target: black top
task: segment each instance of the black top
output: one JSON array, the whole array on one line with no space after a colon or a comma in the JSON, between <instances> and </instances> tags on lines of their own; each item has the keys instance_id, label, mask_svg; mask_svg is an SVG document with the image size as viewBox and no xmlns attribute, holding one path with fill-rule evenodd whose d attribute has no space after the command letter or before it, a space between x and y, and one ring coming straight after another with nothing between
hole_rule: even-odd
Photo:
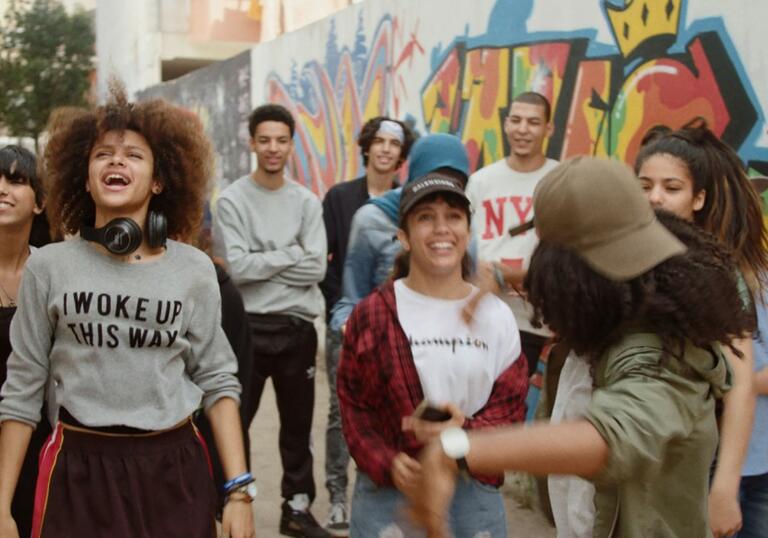
<instances>
[{"instance_id":1,"label":"black top","mask_svg":"<svg viewBox=\"0 0 768 538\"><path fill-rule=\"evenodd\" d=\"M250 334L250 330L244 308L242 297L225 269L218 264L214 264L220 289L222 310L222 319L221 324L238 362L238 378L242 386L241 401L251 396L250 391L252 352Z\"/></svg>"},{"instance_id":2,"label":"black top","mask_svg":"<svg viewBox=\"0 0 768 538\"><path fill-rule=\"evenodd\" d=\"M11 513L18 527L19 536L30 536L32 531L32 521L36 481L38 474L38 456L44 444L52 429L47 419L43 418L38 424L31 437L22 465L16 489L12 500ZM7 376L7 361L12 349L10 342L10 323L18 307L11 307L1 306L0 311L0 387L4 382ZM46 417L46 405L44 401L40 416Z\"/></svg>"},{"instance_id":3,"label":"black top","mask_svg":"<svg viewBox=\"0 0 768 538\"><path fill-rule=\"evenodd\" d=\"M342 274L346 255L352 219L355 213L369 198L366 175L356 179L339 183L333 186L326 194L323 200L323 218L327 235L329 260L325 278L320 284L320 288L325 298L326 306L326 319L330 319L330 312L335 303L340 299ZM392 189L399 186L398 182L393 182Z\"/></svg>"},{"instance_id":4,"label":"black top","mask_svg":"<svg viewBox=\"0 0 768 538\"><path fill-rule=\"evenodd\" d=\"M248 468L250 468L250 448L248 430L253 414L247 415L256 411L249 411L255 408L258 403L253 401L256 397L261 395L261 389L253 386L252 382L254 373L252 362L252 349L250 331L241 296L227 272L219 264L214 264L216 271L221 297L221 312L222 316L221 325L237 359L238 365L238 378L242 386L240 411ZM221 491L225 478L210 422L204 413L200 412L196 417L195 421L208 447L214 480L219 494L219 509L223 508L224 498Z\"/></svg>"},{"instance_id":5,"label":"black top","mask_svg":"<svg viewBox=\"0 0 768 538\"><path fill-rule=\"evenodd\" d=\"M10 335L10 326L12 318L16 310L16 307L4 307L0 307L0 387L4 383L7 373L7 360L11 352Z\"/></svg>"}]
</instances>

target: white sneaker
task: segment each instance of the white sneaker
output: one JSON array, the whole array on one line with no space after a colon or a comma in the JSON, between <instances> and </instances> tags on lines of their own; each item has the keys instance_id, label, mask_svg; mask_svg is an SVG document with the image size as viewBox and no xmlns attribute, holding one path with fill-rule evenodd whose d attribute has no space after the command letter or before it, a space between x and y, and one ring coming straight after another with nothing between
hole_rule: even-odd
<instances>
[{"instance_id":1,"label":"white sneaker","mask_svg":"<svg viewBox=\"0 0 768 538\"><path fill-rule=\"evenodd\" d=\"M347 537L349 534L349 522L346 504L344 503L332 503L325 526L325 528L333 537Z\"/></svg>"},{"instance_id":2,"label":"white sneaker","mask_svg":"<svg viewBox=\"0 0 768 538\"><path fill-rule=\"evenodd\" d=\"M295 494L291 499L287 501L288 505L294 510L304 512L308 510L310 505L309 496L306 494Z\"/></svg>"}]
</instances>

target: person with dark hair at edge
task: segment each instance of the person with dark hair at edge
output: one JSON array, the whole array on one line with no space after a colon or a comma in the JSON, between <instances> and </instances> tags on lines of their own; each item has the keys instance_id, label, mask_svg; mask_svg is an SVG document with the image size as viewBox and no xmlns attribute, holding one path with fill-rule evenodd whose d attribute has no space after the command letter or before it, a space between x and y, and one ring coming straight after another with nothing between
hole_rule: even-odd
<instances>
[{"instance_id":1,"label":"person with dark hair at edge","mask_svg":"<svg viewBox=\"0 0 768 538\"><path fill-rule=\"evenodd\" d=\"M427 446L420 458L422 472L412 501L412 514L434 538L449 536L444 519L457 476L457 459L464 458L470 472L488 473L511 469L538 474L574 474L588 478L596 485L593 537L712 536L707 519L707 494L710 464L718 439L714 399L730 388L731 371L723 351L754 328L754 321L743 308L733 259L725 248L690 225L685 234L693 238L684 243L657 221L630 168L614 161L580 157L561 164L542 179L535 191L536 230L540 237L524 285L538 322L546 324L592 366L596 388L584 418L553 424L491 429L480 432L447 431Z\"/></svg>"},{"instance_id":2,"label":"person with dark hair at edge","mask_svg":"<svg viewBox=\"0 0 768 538\"><path fill-rule=\"evenodd\" d=\"M113 82L109 103L90 110L68 108L56 110L50 118L42 169L46 181L48 214L53 235L81 235L40 249L30 255L22 278L18 309L11 326L12 352L8 360L8 376L0 394L0 537L15 538L19 535L8 510L21 465L45 395L55 406L56 426L40 455L32 537L85 536L135 537L145 535L210 538L216 537L216 497L207 450L190 416L202 403L211 423L229 486L222 519L223 532L234 538L255 537L251 503L256 492L246 466L238 409L240 386L235 375L236 360L220 326L219 294L212 262L203 252L177 241L194 237L202 217L203 202L212 167L212 153L201 123L193 114L159 100L129 104L122 87Z\"/></svg>"},{"instance_id":3,"label":"person with dark hair at edge","mask_svg":"<svg viewBox=\"0 0 768 538\"><path fill-rule=\"evenodd\" d=\"M369 200L399 186L396 177L397 171L406 160L415 137L406 123L381 116L367 120L360 131L357 142L360 148L365 168L364 176L334 185L326 194L323 200L323 217L328 243L328 269L320 287L325 299L326 319L330 323L332 308L341 296L341 281L352 218L356 211ZM326 430L326 459L325 463L326 487L329 492L331 506L325 527L332 536L347 536L349 530L348 519L347 494L349 453L343 438L336 391L336 370L341 349L341 331L328 328L326 332L325 355L329 389L329 401L328 422Z\"/></svg>"},{"instance_id":4,"label":"person with dark hair at edge","mask_svg":"<svg viewBox=\"0 0 768 538\"><path fill-rule=\"evenodd\" d=\"M476 309L475 318L468 324L462 314L465 304L479 290L469 282L470 205L460 182L442 173L430 173L404 186L400 200L398 238L403 250L397 257L392 278L356 306L348 322L338 374L338 389L345 436L359 469L352 501L350 537L397 536L421 537L404 518L406 498L412 496L420 469L416 457L421 446L450 427L473 429L524 421L527 386L527 365L521 357L519 335L513 315L500 299L487 293ZM470 476L460 482L450 510L451 527L456 536L506 538L506 516L499 488L504 476L491 473Z\"/></svg>"},{"instance_id":5,"label":"person with dark hair at edge","mask_svg":"<svg viewBox=\"0 0 768 538\"><path fill-rule=\"evenodd\" d=\"M712 234L733 252L745 310L753 314L767 288L768 270L768 234L764 226L761 199L747 176L742 163L735 151L717 137L701 118L696 118L680 129L657 138L642 148L636 159L635 167L640 183L652 206L671 212ZM755 342L750 334L735 341L733 346L740 354L725 354L734 373L734 388L725 396L720 419L720 443L710 489L709 506L710 525L715 536L762 536L768 528L764 517L768 512L768 458L764 458L766 437L760 428L768 415L764 397L758 401L759 405L755 408L759 386L755 386ZM766 357L759 357L759 364L764 366ZM753 413L757 414L753 429Z\"/></svg>"},{"instance_id":6,"label":"person with dark hair at edge","mask_svg":"<svg viewBox=\"0 0 768 538\"><path fill-rule=\"evenodd\" d=\"M285 177L286 165L293 149L294 119L285 107L268 103L254 109L249 118L250 145L257 158L257 169L235 181L220 194L214 219L214 254L225 260L230 274L242 295L250 326L253 351L253 383L252 408L244 411L246 418L255 416L264 387L264 380L271 377L275 391L280 419L279 447L283 468L281 491L283 498L280 531L283 535L312 538L329 536L310 513L310 506L315 497L315 488L310 436L315 392L315 357L317 349L317 336L313 322L322 312L322 298L318 285L325 275L327 260L327 244L320 201L309 189Z\"/></svg>"},{"instance_id":7,"label":"person with dark hair at edge","mask_svg":"<svg viewBox=\"0 0 768 538\"><path fill-rule=\"evenodd\" d=\"M254 378L258 380L257 387L264 383L253 372L253 353L251 345L250 328L241 295L224 266L223 260L211 256L211 228L204 228L195 241L196 246L211 257L215 267L221 300L221 325L238 362L237 376L242 388L241 395L240 416L247 464L250 469L250 446L249 429L250 417L245 416L245 410L252 408L253 386ZM210 450L213 477L219 493L219 512L227 501L223 486L227 482L215 444L210 422L201 409L195 415L196 423Z\"/></svg>"},{"instance_id":8,"label":"person with dark hair at edge","mask_svg":"<svg viewBox=\"0 0 768 538\"><path fill-rule=\"evenodd\" d=\"M345 324L355 305L386 280L391 274L396 256L401 251L397 236L400 199L403 187L389 191L370 200L355 213L352 219L347 252L342 275L342 296L335 304L331 312L330 329L343 332ZM452 134L440 133L423 136L414 143L409 156L407 184L430 172L440 172L453 178L465 187L469 172L469 163L465 148L458 137ZM471 256L476 245L471 242L469 248Z\"/></svg>"},{"instance_id":9,"label":"person with dark hair at edge","mask_svg":"<svg viewBox=\"0 0 768 538\"><path fill-rule=\"evenodd\" d=\"M10 145L0 149L0 243L3 247L0 251L0 387L6 378L6 362L11 352L10 325L17 308L19 286L26 262L35 247L31 246L31 236L35 222L44 216L44 189L36 169L36 160L33 154L20 146ZM37 478L38 456L45 440L52 430L47 417L40 421L32 435L22 467L11 507L11 513L18 527L20 536L31 536L35 483Z\"/></svg>"},{"instance_id":10,"label":"person with dark hair at edge","mask_svg":"<svg viewBox=\"0 0 768 538\"><path fill-rule=\"evenodd\" d=\"M553 133L550 102L542 95L535 92L524 92L514 98L504 119L503 128L510 150L509 156L482 168L471 175L466 189L474 210L472 226L478 241L479 262L478 267L478 285L482 291L499 294L514 312L521 334L523 351L529 364L529 375L534 373L543 347L551 333L544 327L535 328L531 324L531 308L519 292L530 258L537 243L536 233L532 229L511 238L508 234L509 229L530 221L534 216L532 198L535 187L544 175L556 166L557 162L546 157L544 151L545 139ZM466 315L471 318L474 303L469 303Z\"/></svg>"},{"instance_id":11,"label":"person with dark hair at edge","mask_svg":"<svg viewBox=\"0 0 768 538\"><path fill-rule=\"evenodd\" d=\"M648 129L641 140L641 144L640 145L641 149L646 146L667 135L672 132L674 132L672 128L664 124L656 124Z\"/></svg>"}]
</instances>

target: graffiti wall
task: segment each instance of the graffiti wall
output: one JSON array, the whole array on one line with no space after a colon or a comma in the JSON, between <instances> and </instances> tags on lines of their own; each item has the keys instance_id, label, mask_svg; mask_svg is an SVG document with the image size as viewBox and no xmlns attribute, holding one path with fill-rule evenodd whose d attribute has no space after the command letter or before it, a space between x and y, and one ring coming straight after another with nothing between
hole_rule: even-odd
<instances>
[{"instance_id":1,"label":"graffiti wall","mask_svg":"<svg viewBox=\"0 0 768 538\"><path fill-rule=\"evenodd\" d=\"M544 93L553 103L555 131L547 146L548 156L559 159L579 154L610 156L631 163L645 131L658 123L678 127L696 116L705 117L715 132L737 149L754 173L768 174L768 61L762 52L764 32L761 21L768 20L768 1L748 0L536 0L368 0L330 18L252 49L252 105L274 101L287 106L299 120L292 169L294 177L321 195L334 183L355 177L362 172L362 160L354 139L363 121L383 113L411 122L419 133L453 132L462 138L474 169L503 157L506 145L502 130L503 118L513 96L528 89Z\"/></svg>"}]
</instances>

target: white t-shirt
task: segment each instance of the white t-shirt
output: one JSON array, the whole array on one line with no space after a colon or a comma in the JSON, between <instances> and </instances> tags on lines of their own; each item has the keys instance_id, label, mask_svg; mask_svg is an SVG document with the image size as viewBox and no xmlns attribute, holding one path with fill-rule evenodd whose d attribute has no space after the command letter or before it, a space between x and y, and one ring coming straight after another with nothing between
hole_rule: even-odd
<instances>
[{"instance_id":1,"label":"white t-shirt","mask_svg":"<svg viewBox=\"0 0 768 538\"><path fill-rule=\"evenodd\" d=\"M571 475L548 475L548 487L550 502L557 530L557 538L590 538L593 534L595 513L594 500L595 488L591 481ZM551 418L553 424L584 417L591 401L593 381L588 363L571 352L567 358L561 371Z\"/></svg>"},{"instance_id":2,"label":"white t-shirt","mask_svg":"<svg viewBox=\"0 0 768 538\"><path fill-rule=\"evenodd\" d=\"M526 173L517 172L508 165L505 158L478 170L470 178L465 191L473 207L472 225L473 233L477 238L479 259L486 261L499 261L510 266L527 268L532 254L539 242L534 230L530 230L513 238L508 235L508 229L528 221L533 217L533 194L536 186L546 173L558 165L558 161L547 159L542 167L535 171ZM549 331L544 328L533 328L530 323L532 311L530 305L517 295L508 295L503 298L514 312L518 325L522 331L549 336Z\"/></svg>"},{"instance_id":3,"label":"white t-shirt","mask_svg":"<svg viewBox=\"0 0 768 538\"><path fill-rule=\"evenodd\" d=\"M444 300L427 296L409 289L401 279L394 282L394 287L399 321L408 339L425 398L433 404L453 403L469 418L483 407L489 399L494 382L521 354L520 336L514 317L507 306L495 296L487 295L479 302L472 321L469 325L462 320L462 309L478 290L473 286L467 297L457 300Z\"/></svg>"}]
</instances>

